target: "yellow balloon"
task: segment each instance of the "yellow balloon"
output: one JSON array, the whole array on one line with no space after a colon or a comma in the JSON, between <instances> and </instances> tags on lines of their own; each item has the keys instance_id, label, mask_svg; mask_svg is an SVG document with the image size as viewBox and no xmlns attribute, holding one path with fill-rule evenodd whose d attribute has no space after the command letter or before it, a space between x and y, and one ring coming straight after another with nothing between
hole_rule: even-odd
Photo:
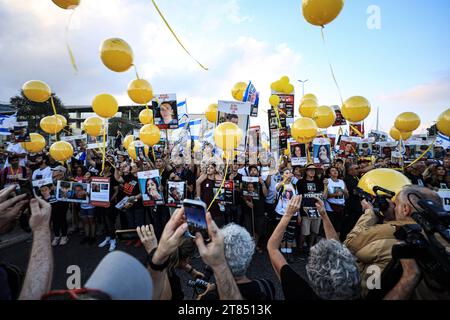
<instances>
[{"instance_id":1,"label":"yellow balloon","mask_svg":"<svg viewBox=\"0 0 450 320\"><path fill-rule=\"evenodd\" d=\"M51 90L50 88L45 82L36 80L26 82L22 87L22 90L25 97L29 100L34 102L41 103L48 101L51 95Z\"/></svg>"},{"instance_id":2,"label":"yellow balloon","mask_svg":"<svg viewBox=\"0 0 450 320\"><path fill-rule=\"evenodd\" d=\"M328 24L334 20L340 13L344 5L344 0L303 0L302 7L303 15L307 22L313 25L318 26L324 26Z\"/></svg>"},{"instance_id":3,"label":"yellow balloon","mask_svg":"<svg viewBox=\"0 0 450 320\"><path fill-rule=\"evenodd\" d=\"M150 109L145 109L140 112L139 117L140 122L145 125L149 124L153 124L154 120L153 115L153 111Z\"/></svg>"},{"instance_id":4,"label":"yellow balloon","mask_svg":"<svg viewBox=\"0 0 450 320\"><path fill-rule=\"evenodd\" d=\"M117 101L112 95L108 94L99 94L93 99L92 104L93 111L99 116L107 119L113 117L117 114L118 110L118 103Z\"/></svg>"},{"instance_id":5,"label":"yellow balloon","mask_svg":"<svg viewBox=\"0 0 450 320\"><path fill-rule=\"evenodd\" d=\"M313 119L314 119L319 128L325 129L330 127L335 123L336 119L336 114L333 108L332 108L328 106L319 106L313 115Z\"/></svg>"},{"instance_id":6,"label":"yellow balloon","mask_svg":"<svg viewBox=\"0 0 450 320\"><path fill-rule=\"evenodd\" d=\"M128 95L132 101L138 104L144 105L149 103L153 98L153 89L150 83L147 81L143 79L136 79L132 81L131 81L127 88Z\"/></svg>"},{"instance_id":7,"label":"yellow balloon","mask_svg":"<svg viewBox=\"0 0 450 320\"><path fill-rule=\"evenodd\" d=\"M415 113L411 112L406 112L401 114L397 117L395 122L395 126L399 131L404 132L412 132L418 129L421 123L420 117Z\"/></svg>"},{"instance_id":8,"label":"yellow balloon","mask_svg":"<svg viewBox=\"0 0 450 320\"><path fill-rule=\"evenodd\" d=\"M21 143L22 147L27 151L32 153L36 153L41 151L45 148L46 144L45 138L41 135L36 133L30 133L30 142L25 142Z\"/></svg>"},{"instance_id":9,"label":"yellow balloon","mask_svg":"<svg viewBox=\"0 0 450 320\"><path fill-rule=\"evenodd\" d=\"M360 96L355 96L350 98L345 101L342 107L342 114L345 119L352 123L357 123L362 121L366 119L369 115L371 111L371 105L369 101L365 98Z\"/></svg>"},{"instance_id":10,"label":"yellow balloon","mask_svg":"<svg viewBox=\"0 0 450 320\"><path fill-rule=\"evenodd\" d=\"M274 92L283 92L285 85L280 79L279 81L273 82L271 85L271 90Z\"/></svg>"},{"instance_id":11,"label":"yellow balloon","mask_svg":"<svg viewBox=\"0 0 450 320\"><path fill-rule=\"evenodd\" d=\"M302 116L306 118L312 118L314 114L318 107L318 102L312 99L308 99L303 101L302 102L300 106L299 111Z\"/></svg>"},{"instance_id":12,"label":"yellow balloon","mask_svg":"<svg viewBox=\"0 0 450 320\"><path fill-rule=\"evenodd\" d=\"M137 160L136 147L137 141L132 141L127 149L128 154L133 160ZM150 149L148 145L145 145L144 148L145 154L148 155Z\"/></svg>"},{"instance_id":13,"label":"yellow balloon","mask_svg":"<svg viewBox=\"0 0 450 320\"><path fill-rule=\"evenodd\" d=\"M141 128L140 133L140 139L145 145L152 146L158 144L161 138L161 134L160 130L156 125L152 124L148 124Z\"/></svg>"},{"instance_id":14,"label":"yellow balloon","mask_svg":"<svg viewBox=\"0 0 450 320\"><path fill-rule=\"evenodd\" d=\"M306 100L313 100L317 102L318 104L318 98L313 94L305 94L302 98L301 102L305 101Z\"/></svg>"},{"instance_id":15,"label":"yellow balloon","mask_svg":"<svg viewBox=\"0 0 450 320\"><path fill-rule=\"evenodd\" d=\"M67 119L64 116L57 114L56 117L61 120L62 126L62 128L65 128L66 127L68 122L67 123Z\"/></svg>"},{"instance_id":16,"label":"yellow balloon","mask_svg":"<svg viewBox=\"0 0 450 320\"><path fill-rule=\"evenodd\" d=\"M284 90L283 92L287 94L291 94L293 93L295 89L293 85L291 84L287 84L286 86L285 84Z\"/></svg>"},{"instance_id":17,"label":"yellow balloon","mask_svg":"<svg viewBox=\"0 0 450 320\"><path fill-rule=\"evenodd\" d=\"M447 136L450 136L450 109L448 109L440 115L437 122L437 129L443 134Z\"/></svg>"},{"instance_id":18,"label":"yellow balloon","mask_svg":"<svg viewBox=\"0 0 450 320\"><path fill-rule=\"evenodd\" d=\"M280 102L280 97L277 95L271 95L269 99L269 102L272 107L274 107L274 108L279 106Z\"/></svg>"},{"instance_id":19,"label":"yellow balloon","mask_svg":"<svg viewBox=\"0 0 450 320\"><path fill-rule=\"evenodd\" d=\"M56 134L60 132L63 128L63 124L60 118L59 118L55 116L48 116L41 119L40 124L41 129L45 132L49 134Z\"/></svg>"},{"instance_id":20,"label":"yellow balloon","mask_svg":"<svg viewBox=\"0 0 450 320\"><path fill-rule=\"evenodd\" d=\"M246 83L242 82L237 82L232 89L231 93L233 98L238 101L243 101L244 95L246 90L248 86Z\"/></svg>"},{"instance_id":21,"label":"yellow balloon","mask_svg":"<svg viewBox=\"0 0 450 320\"><path fill-rule=\"evenodd\" d=\"M93 116L89 117L84 121L83 126L83 130L90 136L95 137L100 136L102 132L103 120L97 117Z\"/></svg>"},{"instance_id":22,"label":"yellow balloon","mask_svg":"<svg viewBox=\"0 0 450 320\"><path fill-rule=\"evenodd\" d=\"M297 120L296 120L292 126L291 131L291 135L293 139L300 143L304 143L308 142L313 139L317 136L318 129L317 125L314 120L313 120L309 118L301 118Z\"/></svg>"},{"instance_id":23,"label":"yellow balloon","mask_svg":"<svg viewBox=\"0 0 450 320\"><path fill-rule=\"evenodd\" d=\"M399 141L401 140L405 141L409 139L412 135L412 132L402 132L397 129L398 128L392 127L390 131L390 135L394 140Z\"/></svg>"},{"instance_id":24,"label":"yellow balloon","mask_svg":"<svg viewBox=\"0 0 450 320\"><path fill-rule=\"evenodd\" d=\"M401 173L395 170L389 169L376 169L368 172L361 178L359 182L358 187L370 194L375 195L373 188L377 186L381 187L385 189L396 193L397 196L404 186L411 185L411 181L407 177Z\"/></svg>"},{"instance_id":25,"label":"yellow balloon","mask_svg":"<svg viewBox=\"0 0 450 320\"><path fill-rule=\"evenodd\" d=\"M280 82L286 85L288 85L290 82L290 80L288 76L283 76L280 80Z\"/></svg>"},{"instance_id":26,"label":"yellow balloon","mask_svg":"<svg viewBox=\"0 0 450 320\"><path fill-rule=\"evenodd\" d=\"M123 145L125 149L128 149L129 145L134 141L134 136L132 135L128 135L124 138L123 143Z\"/></svg>"},{"instance_id":27,"label":"yellow balloon","mask_svg":"<svg viewBox=\"0 0 450 320\"><path fill-rule=\"evenodd\" d=\"M65 141L60 141L53 143L49 150L50 152L51 157L57 161L65 161L69 159L73 156L73 148L71 144Z\"/></svg>"},{"instance_id":28,"label":"yellow balloon","mask_svg":"<svg viewBox=\"0 0 450 320\"><path fill-rule=\"evenodd\" d=\"M262 145L263 149L267 150L265 151L269 150L270 146L268 142L266 141L262 141Z\"/></svg>"},{"instance_id":29,"label":"yellow balloon","mask_svg":"<svg viewBox=\"0 0 450 320\"><path fill-rule=\"evenodd\" d=\"M221 149L225 151L229 151L233 150L237 148L242 139L243 133L241 129L235 124L230 122L226 122L219 125L214 131L214 140L216 145Z\"/></svg>"},{"instance_id":30,"label":"yellow balloon","mask_svg":"<svg viewBox=\"0 0 450 320\"><path fill-rule=\"evenodd\" d=\"M59 7L66 10L70 9L74 9L80 4L80 0L51 0Z\"/></svg>"},{"instance_id":31,"label":"yellow balloon","mask_svg":"<svg viewBox=\"0 0 450 320\"><path fill-rule=\"evenodd\" d=\"M208 121L212 123L216 123L217 119L218 111L218 104L210 104L207 109L205 113L205 116Z\"/></svg>"},{"instance_id":32,"label":"yellow balloon","mask_svg":"<svg viewBox=\"0 0 450 320\"><path fill-rule=\"evenodd\" d=\"M104 41L100 48L100 56L102 61L106 67L113 71L118 72L124 72L130 69L133 63L134 55L132 49L127 42L121 39L117 38L112 38Z\"/></svg>"}]
</instances>

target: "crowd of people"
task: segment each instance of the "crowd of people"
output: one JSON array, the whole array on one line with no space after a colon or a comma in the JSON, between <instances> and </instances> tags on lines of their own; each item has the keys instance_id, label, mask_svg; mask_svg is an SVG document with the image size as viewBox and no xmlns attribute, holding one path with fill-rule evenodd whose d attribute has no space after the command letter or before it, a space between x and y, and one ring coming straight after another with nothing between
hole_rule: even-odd
<instances>
[{"instance_id":1,"label":"crowd of people","mask_svg":"<svg viewBox=\"0 0 450 320\"><path fill-rule=\"evenodd\" d=\"M199 299L208 300L224 299L275 300L275 284L267 279L248 279L246 273L255 253L266 252L280 283L286 300L312 299L343 300L371 299L372 295L367 283L371 273L367 270L376 265L383 272L392 260L392 247L398 242L394 234L397 227L415 223L411 217L418 207L408 195L414 194L439 204L443 202L436 191L450 188L450 157L449 153L439 162L419 161L404 171L412 184L401 191L383 212L385 219L379 224L372 204L357 193L358 180L366 173L374 169L391 167L389 159L379 158L372 162L366 158L336 157L327 167L310 163L303 167L291 165L289 156L282 156L280 160L260 155L254 164L233 159L226 170L223 161L214 156L203 156L201 163L174 161L169 150L157 155L151 152L137 161L132 160L122 146L120 133L113 148L107 148L104 164L102 151L81 147L68 163L60 163L51 158L47 150L36 154L26 152L12 141L2 154L4 162L0 182L0 233L7 233L26 216L33 235L32 252L23 285L12 287L7 265L0 265L0 299L42 299L65 298L182 300L184 296L177 271L184 271L194 279L206 279L205 274L192 267L190 261L197 251L214 276L215 282L208 283ZM81 290L52 292L50 287L53 268L52 246L65 246L81 236L80 245L106 248L110 251ZM109 206L96 206L92 203L73 203L62 201L47 201L51 186L40 186L40 197L35 198L24 192L26 182L53 178L53 188L59 180L90 184L94 177L109 178ZM430 288L415 260L400 260L403 270L398 280L381 295L380 299L398 299L448 297L448 288ZM168 188L168 182L186 182L186 193L175 198L202 200L210 208L206 216L209 238L207 242L199 232L193 240L184 236L188 227L183 207L168 207L168 196L176 191ZM146 186L154 189L154 199L162 193L163 204L145 205L137 173L158 169L161 185ZM148 254L146 268L132 257L116 250L127 246L143 247ZM222 180L233 182L232 202L215 197ZM119 244L116 230L137 230L140 240L130 240ZM306 279L298 274L291 266L300 257L306 257ZM120 209L115 207L126 196L128 202ZM255 181L244 187L247 176ZM81 188L76 194L84 195Z\"/></svg>"}]
</instances>

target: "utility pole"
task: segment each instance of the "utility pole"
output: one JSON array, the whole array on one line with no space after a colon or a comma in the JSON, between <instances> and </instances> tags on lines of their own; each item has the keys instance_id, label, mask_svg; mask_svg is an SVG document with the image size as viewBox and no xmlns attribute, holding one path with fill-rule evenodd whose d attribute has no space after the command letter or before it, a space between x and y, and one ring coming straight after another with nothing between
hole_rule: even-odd
<instances>
[{"instance_id":1,"label":"utility pole","mask_svg":"<svg viewBox=\"0 0 450 320\"><path fill-rule=\"evenodd\" d=\"M305 83L309 81L309 79L305 79L307 80L297 80L302 84L303 90L303 97L305 94Z\"/></svg>"}]
</instances>

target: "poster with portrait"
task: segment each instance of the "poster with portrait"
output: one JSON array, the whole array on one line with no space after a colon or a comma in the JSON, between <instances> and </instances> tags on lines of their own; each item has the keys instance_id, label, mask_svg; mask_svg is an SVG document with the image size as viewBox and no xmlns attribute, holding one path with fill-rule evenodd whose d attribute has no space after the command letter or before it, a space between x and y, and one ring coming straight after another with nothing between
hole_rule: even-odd
<instances>
[{"instance_id":1,"label":"poster with portrait","mask_svg":"<svg viewBox=\"0 0 450 320\"><path fill-rule=\"evenodd\" d=\"M418 142L414 140L409 140L405 142L404 143L404 153L403 155L405 162L411 162L415 160L416 158L416 152L417 144Z\"/></svg>"},{"instance_id":2,"label":"poster with portrait","mask_svg":"<svg viewBox=\"0 0 450 320\"><path fill-rule=\"evenodd\" d=\"M136 141L135 143L136 157L136 161L144 161L147 159L148 155L146 151L145 144L141 141Z\"/></svg>"},{"instance_id":3,"label":"poster with portrait","mask_svg":"<svg viewBox=\"0 0 450 320\"><path fill-rule=\"evenodd\" d=\"M167 205L170 207L178 207L178 208L182 207L182 204L185 198L186 192L186 181L168 181L167 184L168 201Z\"/></svg>"},{"instance_id":4,"label":"poster with portrait","mask_svg":"<svg viewBox=\"0 0 450 320\"><path fill-rule=\"evenodd\" d=\"M108 136L106 136L105 145L104 142L103 135L97 137L89 136L88 134L87 139L87 149L103 149L104 145L107 147L108 147Z\"/></svg>"},{"instance_id":5,"label":"poster with portrait","mask_svg":"<svg viewBox=\"0 0 450 320\"><path fill-rule=\"evenodd\" d=\"M252 82L251 81L244 95L244 101L246 102L250 102L251 104L251 109L250 116L252 117L256 117L258 116L259 98L259 93L256 89Z\"/></svg>"},{"instance_id":6,"label":"poster with portrait","mask_svg":"<svg viewBox=\"0 0 450 320\"><path fill-rule=\"evenodd\" d=\"M259 178L257 177L253 177L244 176L243 178L242 176L243 193L243 197L250 197L254 199L255 200L259 200L259 186L260 188L259 182Z\"/></svg>"},{"instance_id":7,"label":"poster with portrait","mask_svg":"<svg viewBox=\"0 0 450 320\"><path fill-rule=\"evenodd\" d=\"M233 181L225 181L223 186L216 200L217 201L223 204L234 204L234 185L235 185ZM213 189L213 193L216 194L219 190L222 183L222 181L216 181Z\"/></svg>"},{"instance_id":8,"label":"poster with portrait","mask_svg":"<svg viewBox=\"0 0 450 320\"><path fill-rule=\"evenodd\" d=\"M383 158L391 159L392 155L392 152L395 151L395 147L396 148L398 143L396 142L391 141L387 141L385 142L379 142L375 143L379 146L379 156Z\"/></svg>"},{"instance_id":9,"label":"poster with portrait","mask_svg":"<svg viewBox=\"0 0 450 320\"><path fill-rule=\"evenodd\" d=\"M416 158L418 158L422 156L423 153L424 155L422 159L426 160L429 159L434 159L434 148L431 148L429 151L428 149L433 142L434 141L430 141L426 140L427 141L422 141L421 143L417 144L416 149Z\"/></svg>"},{"instance_id":10,"label":"poster with portrait","mask_svg":"<svg viewBox=\"0 0 450 320\"><path fill-rule=\"evenodd\" d=\"M280 99L280 103L278 106L279 111L281 119L282 118L290 118L290 119L294 118L294 94L276 94L278 95Z\"/></svg>"},{"instance_id":11,"label":"poster with portrait","mask_svg":"<svg viewBox=\"0 0 450 320\"><path fill-rule=\"evenodd\" d=\"M225 101L218 101L218 113L217 126L225 122L231 122L237 125L241 129L243 134L237 150L244 151L246 147L249 125L250 121L251 103L249 102Z\"/></svg>"},{"instance_id":12,"label":"poster with portrait","mask_svg":"<svg viewBox=\"0 0 450 320\"><path fill-rule=\"evenodd\" d=\"M359 137L353 137L341 136L339 144L339 151L340 157L349 158L355 158L357 154L357 150L358 146L357 145L359 141Z\"/></svg>"},{"instance_id":13,"label":"poster with portrait","mask_svg":"<svg viewBox=\"0 0 450 320\"><path fill-rule=\"evenodd\" d=\"M154 115L154 121L155 125L164 130L169 129L176 129L179 127L178 120L178 112L177 99L176 94L160 94L155 96L152 102L152 107Z\"/></svg>"},{"instance_id":14,"label":"poster with portrait","mask_svg":"<svg viewBox=\"0 0 450 320\"><path fill-rule=\"evenodd\" d=\"M389 136L388 133L380 131L375 130L371 130L368 135L369 138L375 138L373 139L377 142L384 142L389 140Z\"/></svg>"},{"instance_id":15,"label":"poster with portrait","mask_svg":"<svg viewBox=\"0 0 450 320\"><path fill-rule=\"evenodd\" d=\"M150 170L152 171L138 172L138 180L144 206L148 206L163 205L164 203L164 199L161 186L161 178L158 170Z\"/></svg>"},{"instance_id":16,"label":"poster with portrait","mask_svg":"<svg viewBox=\"0 0 450 320\"><path fill-rule=\"evenodd\" d=\"M328 139L324 138L317 138L313 140L313 162L322 166L323 165L327 165L331 164L332 160L331 147L330 142Z\"/></svg>"},{"instance_id":17,"label":"poster with portrait","mask_svg":"<svg viewBox=\"0 0 450 320\"><path fill-rule=\"evenodd\" d=\"M332 106L332 107L336 114L336 119L334 125L333 123L333 127L335 127L347 125L347 121L345 120L343 116L340 107L337 105Z\"/></svg>"},{"instance_id":18,"label":"poster with portrait","mask_svg":"<svg viewBox=\"0 0 450 320\"><path fill-rule=\"evenodd\" d=\"M32 181L33 192L35 196L36 197L40 197L44 200L50 203L53 203L57 201L55 193L55 188L52 177L47 179L44 179Z\"/></svg>"},{"instance_id":19,"label":"poster with portrait","mask_svg":"<svg viewBox=\"0 0 450 320\"><path fill-rule=\"evenodd\" d=\"M261 146L261 138L260 134L261 130L260 126L252 126L254 127L250 127L247 140L248 144L247 149L245 149L249 151L248 158L249 156L249 163L252 164L257 164L258 162L258 156Z\"/></svg>"},{"instance_id":20,"label":"poster with portrait","mask_svg":"<svg viewBox=\"0 0 450 320\"><path fill-rule=\"evenodd\" d=\"M294 166L305 166L308 162L307 145L305 144L300 144L295 142L291 142L290 144L291 150L290 149L291 159L291 165Z\"/></svg>"},{"instance_id":21,"label":"poster with portrait","mask_svg":"<svg viewBox=\"0 0 450 320\"><path fill-rule=\"evenodd\" d=\"M373 138L361 138L358 143L358 155L361 157L368 157L372 156L373 153L372 148L374 140Z\"/></svg>"},{"instance_id":22,"label":"poster with portrait","mask_svg":"<svg viewBox=\"0 0 450 320\"><path fill-rule=\"evenodd\" d=\"M57 201L65 202L78 203L89 203L90 199L90 184L86 183L82 183L70 181L57 181L56 196Z\"/></svg>"},{"instance_id":23,"label":"poster with portrait","mask_svg":"<svg viewBox=\"0 0 450 320\"><path fill-rule=\"evenodd\" d=\"M62 139L60 140L65 141L71 144L74 150L74 152L79 152L82 148L86 148L87 142L87 136L85 133L84 135L66 136L60 138Z\"/></svg>"},{"instance_id":24,"label":"poster with portrait","mask_svg":"<svg viewBox=\"0 0 450 320\"><path fill-rule=\"evenodd\" d=\"M16 122L13 127L12 132L14 138L14 142L16 143L23 142L31 142L29 133L28 122Z\"/></svg>"},{"instance_id":25,"label":"poster with portrait","mask_svg":"<svg viewBox=\"0 0 450 320\"><path fill-rule=\"evenodd\" d=\"M316 206L316 198L323 200L323 194L321 193L304 193L302 199L302 208L307 217L311 219L320 219L321 217Z\"/></svg>"},{"instance_id":26,"label":"poster with portrait","mask_svg":"<svg viewBox=\"0 0 450 320\"><path fill-rule=\"evenodd\" d=\"M92 205L97 207L101 207L110 208L110 179L108 178L97 177L93 177L91 181L91 192L90 196Z\"/></svg>"}]
</instances>

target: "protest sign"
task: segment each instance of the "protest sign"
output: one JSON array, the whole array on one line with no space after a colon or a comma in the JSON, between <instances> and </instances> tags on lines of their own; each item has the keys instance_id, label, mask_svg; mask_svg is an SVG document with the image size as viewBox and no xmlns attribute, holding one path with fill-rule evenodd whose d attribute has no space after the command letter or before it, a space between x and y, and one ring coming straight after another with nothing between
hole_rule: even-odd
<instances>
[{"instance_id":1,"label":"protest sign","mask_svg":"<svg viewBox=\"0 0 450 320\"><path fill-rule=\"evenodd\" d=\"M57 201L65 202L78 203L89 203L90 199L89 195L90 193L90 184L70 181L57 181L56 196Z\"/></svg>"},{"instance_id":2,"label":"protest sign","mask_svg":"<svg viewBox=\"0 0 450 320\"><path fill-rule=\"evenodd\" d=\"M93 177L91 181L91 202L92 206L110 208L110 179L108 178L97 177Z\"/></svg>"},{"instance_id":3,"label":"protest sign","mask_svg":"<svg viewBox=\"0 0 450 320\"><path fill-rule=\"evenodd\" d=\"M179 125L178 122L178 112L177 99L176 94L161 94L155 96L152 102L152 107L154 114L154 121L155 125L162 129L177 129Z\"/></svg>"},{"instance_id":4,"label":"protest sign","mask_svg":"<svg viewBox=\"0 0 450 320\"><path fill-rule=\"evenodd\" d=\"M164 198L161 189L161 178L158 170L151 170L153 171L138 172L138 180L144 206L151 206L160 205L164 204Z\"/></svg>"},{"instance_id":5,"label":"protest sign","mask_svg":"<svg viewBox=\"0 0 450 320\"><path fill-rule=\"evenodd\" d=\"M53 203L57 201L55 194L55 187L53 183L53 179L51 178L47 178L49 179L36 180L32 182L33 190L33 192L36 197L40 197L44 200L50 203Z\"/></svg>"}]
</instances>

